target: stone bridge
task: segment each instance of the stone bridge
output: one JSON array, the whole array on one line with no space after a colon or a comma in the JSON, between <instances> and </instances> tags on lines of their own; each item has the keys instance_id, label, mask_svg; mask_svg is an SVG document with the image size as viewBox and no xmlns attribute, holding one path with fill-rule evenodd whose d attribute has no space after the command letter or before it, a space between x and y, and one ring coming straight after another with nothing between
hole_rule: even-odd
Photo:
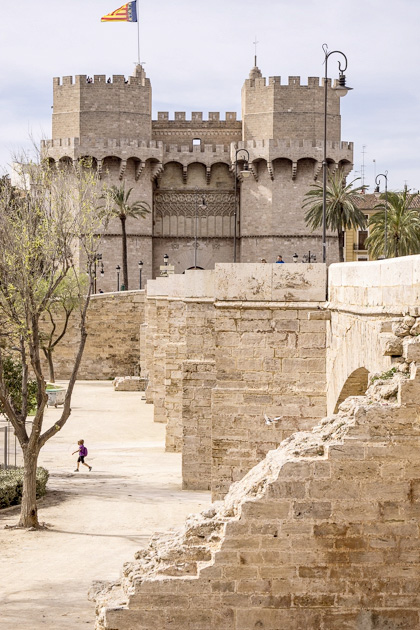
<instances>
[{"instance_id":1,"label":"stone bridge","mask_svg":"<svg viewBox=\"0 0 420 630\"><path fill-rule=\"evenodd\" d=\"M420 623L419 577L420 573L420 431L418 406L420 402L420 319L419 315L420 265L419 256L380 262L333 265L328 272L328 301L326 301L327 270L321 265L217 264L214 271L196 271L148 282L141 336L141 369L149 375L148 401L154 403L155 421L167 423L167 449L182 451L185 488L210 488L217 502L206 512L189 518L182 530L155 538L124 567L121 580L92 590L97 606L97 630L257 630L376 630L395 629L418 630Z\"/></svg>"},{"instance_id":2,"label":"stone bridge","mask_svg":"<svg viewBox=\"0 0 420 630\"><path fill-rule=\"evenodd\" d=\"M324 306L329 310L331 319L328 326L326 350L327 388L327 406L329 414L334 412L340 402L350 395L364 394L367 387L368 375L389 370L400 365L400 369L404 369L405 359L415 359L409 333L420 313L420 256L411 256L397 259L371 262L339 264L333 265L329 268L329 302ZM414 336L420 332L416 326L413 331ZM396 340L393 332L393 328L399 334ZM406 316L405 324L399 325Z\"/></svg>"}]
</instances>

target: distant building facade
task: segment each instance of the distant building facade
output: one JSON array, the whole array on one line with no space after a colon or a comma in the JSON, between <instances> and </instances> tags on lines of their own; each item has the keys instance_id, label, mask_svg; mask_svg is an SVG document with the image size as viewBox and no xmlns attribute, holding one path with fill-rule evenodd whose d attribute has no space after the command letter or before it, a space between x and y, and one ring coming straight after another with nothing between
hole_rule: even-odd
<instances>
[{"instance_id":1,"label":"distant building facade","mask_svg":"<svg viewBox=\"0 0 420 630\"><path fill-rule=\"evenodd\" d=\"M127 221L130 289L139 288L138 261L143 261L142 280L158 276L166 253L177 274L194 266L211 270L216 262L231 262L234 257L234 243L236 239L236 261L253 263L263 257L273 263L279 253L287 263L296 252L301 257L310 252L322 257L321 231L311 233L304 223L303 196L322 173L324 103L324 87L319 78L309 77L307 85L301 85L299 77L289 77L287 85L282 84L280 77L263 78L258 66L253 68L242 89L242 121L237 120L236 113L227 112L223 120L218 112L210 112L205 120L201 112L193 112L189 121L184 112L176 112L171 120L168 112L159 112L156 120L152 120L152 87L142 66L138 65L133 76L114 75L109 83L105 75L54 78L53 96L52 139L43 143L43 153L55 162L75 161L89 155L103 182L133 188L131 199L147 201L153 211L146 218ZM346 174L352 169L353 144L341 141L340 92L335 91L328 79L328 129L327 158L330 169L342 168ZM113 220L102 242L103 278L98 278L98 289L115 290L117 264L121 266L121 242L119 220ZM328 238L328 263L338 260L337 237L332 233ZM242 178L241 171L249 155L250 178Z\"/></svg>"},{"instance_id":2,"label":"distant building facade","mask_svg":"<svg viewBox=\"0 0 420 630\"><path fill-rule=\"evenodd\" d=\"M345 262L367 261L373 259L369 254L366 244L366 241L370 233L369 225L366 225L366 229L350 229L345 232L345 249L344 258ZM378 203L384 204L384 194L376 193L364 194L359 197L358 208L364 212L367 222L377 211L376 207ZM420 195L416 194L412 199L410 207L417 208L420 212ZM388 239L391 236L388 232Z\"/></svg>"}]
</instances>

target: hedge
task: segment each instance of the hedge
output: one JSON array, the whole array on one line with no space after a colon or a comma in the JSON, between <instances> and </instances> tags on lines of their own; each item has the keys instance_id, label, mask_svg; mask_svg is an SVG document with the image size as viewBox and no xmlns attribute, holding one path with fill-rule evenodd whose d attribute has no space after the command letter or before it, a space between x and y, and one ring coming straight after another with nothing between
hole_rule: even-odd
<instances>
[{"instance_id":1,"label":"hedge","mask_svg":"<svg viewBox=\"0 0 420 630\"><path fill-rule=\"evenodd\" d=\"M0 469L0 509L19 504L21 502L23 487L23 468L18 468L14 469ZM45 468L39 467L37 469L36 482L36 493L37 499L45 495L46 493L46 487L49 476L48 472Z\"/></svg>"}]
</instances>

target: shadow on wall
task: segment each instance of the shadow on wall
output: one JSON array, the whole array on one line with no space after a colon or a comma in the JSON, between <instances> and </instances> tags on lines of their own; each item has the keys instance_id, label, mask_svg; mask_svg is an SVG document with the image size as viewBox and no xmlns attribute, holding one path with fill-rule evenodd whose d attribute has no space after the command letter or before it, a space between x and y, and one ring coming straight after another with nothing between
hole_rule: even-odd
<instances>
[{"instance_id":1,"label":"shadow on wall","mask_svg":"<svg viewBox=\"0 0 420 630\"><path fill-rule=\"evenodd\" d=\"M344 384L342 388L333 413L338 413L339 406L344 400L350 396L360 396L365 394L368 387L368 381L369 373L367 369L362 366L351 373Z\"/></svg>"}]
</instances>

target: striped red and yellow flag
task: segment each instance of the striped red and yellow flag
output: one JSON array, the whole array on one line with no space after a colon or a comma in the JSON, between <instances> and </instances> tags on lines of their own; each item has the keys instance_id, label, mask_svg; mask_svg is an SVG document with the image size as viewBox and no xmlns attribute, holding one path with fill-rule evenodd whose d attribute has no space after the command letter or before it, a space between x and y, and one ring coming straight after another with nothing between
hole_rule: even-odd
<instances>
[{"instance_id":1,"label":"striped red and yellow flag","mask_svg":"<svg viewBox=\"0 0 420 630\"><path fill-rule=\"evenodd\" d=\"M101 22L111 22L120 21L133 22L137 22L136 0L129 2L111 13L106 15L101 18Z\"/></svg>"}]
</instances>

